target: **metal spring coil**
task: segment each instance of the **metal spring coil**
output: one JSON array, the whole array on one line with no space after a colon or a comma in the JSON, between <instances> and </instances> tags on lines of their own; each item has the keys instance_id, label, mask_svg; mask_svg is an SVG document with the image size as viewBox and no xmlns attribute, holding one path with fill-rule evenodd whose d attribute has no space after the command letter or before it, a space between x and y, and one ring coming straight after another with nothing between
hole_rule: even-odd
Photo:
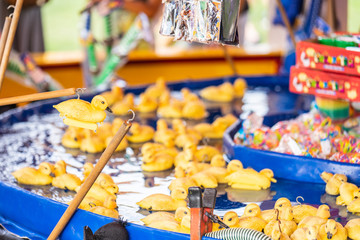
<instances>
[{"instance_id":1,"label":"metal spring coil","mask_svg":"<svg viewBox=\"0 0 360 240\"><path fill-rule=\"evenodd\" d=\"M242 228L227 228L229 229L225 229L217 231L206 233L205 236L218 239L229 240L272 240L270 237L261 232L252 229Z\"/></svg>"}]
</instances>

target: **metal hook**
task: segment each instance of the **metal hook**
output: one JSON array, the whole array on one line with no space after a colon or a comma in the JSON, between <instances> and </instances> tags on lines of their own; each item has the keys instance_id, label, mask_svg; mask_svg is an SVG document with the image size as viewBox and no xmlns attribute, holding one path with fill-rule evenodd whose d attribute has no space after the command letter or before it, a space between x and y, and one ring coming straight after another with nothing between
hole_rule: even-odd
<instances>
[{"instance_id":1,"label":"metal hook","mask_svg":"<svg viewBox=\"0 0 360 240\"><path fill-rule=\"evenodd\" d=\"M15 10L15 6L13 5L9 5L7 8L8 10L12 8ZM13 17L14 13L12 13L8 16L11 18Z\"/></svg>"},{"instance_id":2,"label":"metal hook","mask_svg":"<svg viewBox=\"0 0 360 240\"><path fill-rule=\"evenodd\" d=\"M129 109L128 112L131 112L133 114L132 118L128 119L127 122L128 123L132 122L135 118L135 116L136 116L134 111L131 109Z\"/></svg>"},{"instance_id":3,"label":"metal hook","mask_svg":"<svg viewBox=\"0 0 360 240\"><path fill-rule=\"evenodd\" d=\"M300 203L298 199L302 199L303 202L304 200L305 199L301 196L299 196L296 198L296 202L300 205L302 205L302 203Z\"/></svg>"},{"instance_id":4,"label":"metal hook","mask_svg":"<svg viewBox=\"0 0 360 240\"><path fill-rule=\"evenodd\" d=\"M80 93L79 95L80 92L83 93L85 92L86 88L77 88L75 91L78 97L77 99L80 99Z\"/></svg>"}]
</instances>

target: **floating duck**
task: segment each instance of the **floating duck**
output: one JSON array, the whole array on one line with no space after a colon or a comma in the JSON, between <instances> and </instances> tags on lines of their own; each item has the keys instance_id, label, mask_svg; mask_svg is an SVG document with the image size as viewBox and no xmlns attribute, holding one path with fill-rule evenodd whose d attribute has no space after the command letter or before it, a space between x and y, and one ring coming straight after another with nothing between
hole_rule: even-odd
<instances>
[{"instance_id":1,"label":"floating duck","mask_svg":"<svg viewBox=\"0 0 360 240\"><path fill-rule=\"evenodd\" d=\"M175 140L176 134L174 130L169 129L167 124L165 120L163 119L159 119L157 122L157 129L154 135L154 141L160 143L164 144L167 147L171 147L171 148L175 146Z\"/></svg>"},{"instance_id":2,"label":"floating duck","mask_svg":"<svg viewBox=\"0 0 360 240\"><path fill-rule=\"evenodd\" d=\"M308 216L316 216L317 212L317 208L314 207L306 204L301 204L297 205L292 208L293 212L294 220L297 224L298 223L303 219Z\"/></svg>"},{"instance_id":3,"label":"floating duck","mask_svg":"<svg viewBox=\"0 0 360 240\"><path fill-rule=\"evenodd\" d=\"M360 218L356 218L358 219L353 219L349 221L348 222L345 226L345 228L347 231L348 237L351 239L356 240L360 240Z\"/></svg>"},{"instance_id":4,"label":"floating duck","mask_svg":"<svg viewBox=\"0 0 360 240\"><path fill-rule=\"evenodd\" d=\"M199 94L204 99L215 102L231 102L234 98L234 91L233 87L230 82L226 82L218 86L213 86L207 87L201 90Z\"/></svg>"},{"instance_id":5,"label":"floating duck","mask_svg":"<svg viewBox=\"0 0 360 240\"><path fill-rule=\"evenodd\" d=\"M115 87L112 87L111 91L104 92L100 95L102 96L106 99L107 103L111 106L114 103L122 100L124 95L123 90L123 89L117 86L113 86Z\"/></svg>"},{"instance_id":6,"label":"floating duck","mask_svg":"<svg viewBox=\"0 0 360 240\"><path fill-rule=\"evenodd\" d=\"M193 93L187 88L183 88L182 87L181 92L183 96L184 101L187 102L195 101L199 101L199 97L194 93Z\"/></svg>"},{"instance_id":7,"label":"floating duck","mask_svg":"<svg viewBox=\"0 0 360 240\"><path fill-rule=\"evenodd\" d=\"M218 154L214 156L213 156L211 160L210 165L214 167L224 167L226 166L226 162L223 156L224 155Z\"/></svg>"},{"instance_id":8,"label":"floating duck","mask_svg":"<svg viewBox=\"0 0 360 240\"><path fill-rule=\"evenodd\" d=\"M261 210L259 206L257 204L251 203L246 206L244 212L243 216L240 217L238 227L243 228L248 228L256 230L262 232L265 227L267 223L266 221L261 218ZM224 217L225 219L225 214Z\"/></svg>"},{"instance_id":9,"label":"floating duck","mask_svg":"<svg viewBox=\"0 0 360 240\"><path fill-rule=\"evenodd\" d=\"M118 193L119 189L117 185L115 183L110 175L104 173L100 173L95 182L96 183L100 185L101 187L105 189L109 192L113 194L114 194ZM85 181L91 172L93 170L94 166L92 163L88 162L86 162L83 167L84 169L84 173L83 171L84 177L83 183Z\"/></svg>"},{"instance_id":10,"label":"floating duck","mask_svg":"<svg viewBox=\"0 0 360 240\"><path fill-rule=\"evenodd\" d=\"M199 132L202 136L203 138L216 139L220 139L223 137L224 133L229 126L229 120L227 119L221 118L217 118L212 124L206 123L200 123L195 126L194 129Z\"/></svg>"},{"instance_id":11,"label":"floating duck","mask_svg":"<svg viewBox=\"0 0 360 240\"><path fill-rule=\"evenodd\" d=\"M284 198L279 198L275 203L274 209L266 210L262 211L261 214L261 218L265 220L266 222L270 222L272 220L276 220L278 214L276 210L277 210L281 211L283 208L288 207L292 207L289 199L282 197Z\"/></svg>"},{"instance_id":12,"label":"floating duck","mask_svg":"<svg viewBox=\"0 0 360 240\"><path fill-rule=\"evenodd\" d=\"M338 195L340 194L339 189L341 185L343 182L347 182L347 178L346 175L342 174L333 174L325 172L324 171L321 175L321 177L326 183L325 191L330 195Z\"/></svg>"},{"instance_id":13,"label":"floating duck","mask_svg":"<svg viewBox=\"0 0 360 240\"><path fill-rule=\"evenodd\" d=\"M152 172L162 171L167 170L172 168L174 163L174 157L170 155L165 152L159 152L157 153L151 154L147 154L143 156L142 163L141 167L143 171Z\"/></svg>"},{"instance_id":14,"label":"floating duck","mask_svg":"<svg viewBox=\"0 0 360 240\"><path fill-rule=\"evenodd\" d=\"M198 147L195 153L195 158L198 159L199 162L210 162L213 157L218 154L221 154L219 150L212 146L204 145Z\"/></svg>"},{"instance_id":15,"label":"floating duck","mask_svg":"<svg viewBox=\"0 0 360 240\"><path fill-rule=\"evenodd\" d=\"M294 240L316 240L317 238L318 233L318 229L316 228L317 227L311 226L307 228L299 228L295 230L291 236L291 239Z\"/></svg>"},{"instance_id":16,"label":"floating duck","mask_svg":"<svg viewBox=\"0 0 360 240\"><path fill-rule=\"evenodd\" d=\"M61 142L64 147L78 149L76 148L80 148L82 138L84 137L81 129L76 127L70 126L69 126L62 137Z\"/></svg>"},{"instance_id":17,"label":"floating duck","mask_svg":"<svg viewBox=\"0 0 360 240\"><path fill-rule=\"evenodd\" d=\"M101 206L96 206L91 208L90 207L89 211L97 214L113 218L119 218L119 214L117 210L113 209L109 209Z\"/></svg>"},{"instance_id":18,"label":"floating duck","mask_svg":"<svg viewBox=\"0 0 360 240\"><path fill-rule=\"evenodd\" d=\"M163 194L153 194L136 203L138 205L142 208L145 209L155 211L174 211L179 207L186 207L186 203L185 199L187 198L187 191L183 188L176 188L171 192L171 196Z\"/></svg>"},{"instance_id":19,"label":"floating duck","mask_svg":"<svg viewBox=\"0 0 360 240\"><path fill-rule=\"evenodd\" d=\"M166 83L164 79L163 78L159 78L155 81L157 82L153 85L151 85L145 90L145 94L156 100L159 99L164 92L169 91L166 85Z\"/></svg>"},{"instance_id":20,"label":"floating duck","mask_svg":"<svg viewBox=\"0 0 360 240\"><path fill-rule=\"evenodd\" d=\"M266 189L270 187L272 178L274 176L268 175L273 171L264 171L259 173L255 171L253 171L239 170L233 173L232 173L226 177L226 181L227 180L229 185L233 188L242 189L257 190Z\"/></svg>"},{"instance_id":21,"label":"floating duck","mask_svg":"<svg viewBox=\"0 0 360 240\"><path fill-rule=\"evenodd\" d=\"M190 177L195 181L197 186L204 188L216 188L218 185L217 179L213 176L205 172L199 172L195 174Z\"/></svg>"},{"instance_id":22,"label":"floating duck","mask_svg":"<svg viewBox=\"0 0 360 240\"><path fill-rule=\"evenodd\" d=\"M237 98L241 98L243 97L247 87L247 83L243 78L239 78L237 79L236 79L233 85L234 92L234 96Z\"/></svg>"},{"instance_id":23,"label":"floating duck","mask_svg":"<svg viewBox=\"0 0 360 240\"><path fill-rule=\"evenodd\" d=\"M110 198L114 198L115 195L111 193L105 189L100 186L100 185L96 183L95 182L89 190L86 196L92 197L97 199L103 202L109 201ZM75 191L78 192L81 186L80 186L76 188ZM111 192L111 189L110 190Z\"/></svg>"},{"instance_id":24,"label":"floating duck","mask_svg":"<svg viewBox=\"0 0 360 240\"><path fill-rule=\"evenodd\" d=\"M82 139L80 147L80 150L84 152L91 153L97 153L101 152L105 149L105 145L103 140L95 134L89 130L85 129L84 132L85 137Z\"/></svg>"},{"instance_id":25,"label":"floating duck","mask_svg":"<svg viewBox=\"0 0 360 240\"><path fill-rule=\"evenodd\" d=\"M140 101L138 105L136 105L135 110L142 113L148 113L156 111L158 105L156 100L153 98L145 94L140 94Z\"/></svg>"},{"instance_id":26,"label":"floating duck","mask_svg":"<svg viewBox=\"0 0 360 240\"><path fill-rule=\"evenodd\" d=\"M355 214L360 213L360 199L357 198L353 200L347 207L348 212L353 213L351 214Z\"/></svg>"},{"instance_id":27,"label":"floating duck","mask_svg":"<svg viewBox=\"0 0 360 240\"><path fill-rule=\"evenodd\" d=\"M115 102L112 106L113 113L116 115L125 115L127 114L129 109L133 109L135 105L134 102L134 95L131 93L127 93L124 98L120 101Z\"/></svg>"},{"instance_id":28,"label":"floating duck","mask_svg":"<svg viewBox=\"0 0 360 240\"><path fill-rule=\"evenodd\" d=\"M188 119L192 119L197 120L204 119L208 114L206 110L206 108L203 102L199 100L195 100L195 101L186 101L182 109L182 117Z\"/></svg>"},{"instance_id":29,"label":"floating duck","mask_svg":"<svg viewBox=\"0 0 360 240\"><path fill-rule=\"evenodd\" d=\"M189 189L188 188L193 186L197 186L195 181L190 177L179 177L181 178L176 178L172 180L168 188L169 188L170 192L171 191L176 188L181 187L185 189Z\"/></svg>"},{"instance_id":30,"label":"floating duck","mask_svg":"<svg viewBox=\"0 0 360 240\"><path fill-rule=\"evenodd\" d=\"M128 141L132 142L133 143L140 143L149 141L153 139L154 133L155 132L153 128L149 126L145 125L141 125L138 123L133 123L132 126L129 131L127 137Z\"/></svg>"},{"instance_id":31,"label":"floating duck","mask_svg":"<svg viewBox=\"0 0 360 240\"><path fill-rule=\"evenodd\" d=\"M281 232L282 232L289 236L296 230L297 226L297 225L293 220L293 213L291 208L289 207L285 207L281 210L275 210L279 212L278 219L276 220L272 220L268 223L267 224L264 229L264 233L267 235L270 235L274 227L276 227L276 225L280 223Z\"/></svg>"},{"instance_id":32,"label":"floating duck","mask_svg":"<svg viewBox=\"0 0 360 240\"><path fill-rule=\"evenodd\" d=\"M54 166L49 163L45 162L44 162L39 165L38 169L33 168L29 167L25 167L15 171L16 172L12 172L12 174L18 182L18 183L22 184L31 185L48 185L52 183L52 179L53 179L50 175L53 171Z\"/></svg>"},{"instance_id":33,"label":"floating duck","mask_svg":"<svg viewBox=\"0 0 360 240\"><path fill-rule=\"evenodd\" d=\"M91 103L78 99L72 99L65 101L53 106L55 108L60 112L60 116L65 117L63 121L67 125L72 126L89 129L95 131L98 127L97 123L103 122L106 117L105 109L110 112L111 111L106 100L103 96L97 95L92 99Z\"/></svg>"},{"instance_id":34,"label":"floating duck","mask_svg":"<svg viewBox=\"0 0 360 240\"><path fill-rule=\"evenodd\" d=\"M340 196L339 195L336 199L336 204L339 205L348 205L353 201L355 196L358 194L359 194L359 188L355 185L351 183L345 182L343 182L340 186L339 190Z\"/></svg>"},{"instance_id":35,"label":"floating duck","mask_svg":"<svg viewBox=\"0 0 360 240\"><path fill-rule=\"evenodd\" d=\"M175 214L174 216L176 221L181 222L184 217L188 215L190 215L190 209L187 207L180 207L176 209Z\"/></svg>"},{"instance_id":36,"label":"floating duck","mask_svg":"<svg viewBox=\"0 0 360 240\"><path fill-rule=\"evenodd\" d=\"M347 233L345 228L339 223L332 219L328 219L326 223L321 226L319 230L318 237L319 240L346 240L347 238Z\"/></svg>"},{"instance_id":37,"label":"floating duck","mask_svg":"<svg viewBox=\"0 0 360 240\"><path fill-rule=\"evenodd\" d=\"M228 174L227 169L222 167L211 167L204 170L203 171L203 172L212 176L216 178L216 179L219 184L223 184L227 183L226 177Z\"/></svg>"},{"instance_id":38,"label":"floating duck","mask_svg":"<svg viewBox=\"0 0 360 240\"><path fill-rule=\"evenodd\" d=\"M160 117L167 118L180 118L182 117L182 113L183 103L179 100L172 98L169 91L165 91L160 98L159 102L159 106L157 111L157 115Z\"/></svg>"},{"instance_id":39,"label":"floating duck","mask_svg":"<svg viewBox=\"0 0 360 240\"><path fill-rule=\"evenodd\" d=\"M73 191L82 184L80 178L73 174L67 173L66 172L66 163L62 160L55 164L54 169L55 176L52 180L52 185L55 187L62 189L67 189Z\"/></svg>"},{"instance_id":40,"label":"floating duck","mask_svg":"<svg viewBox=\"0 0 360 240\"><path fill-rule=\"evenodd\" d=\"M325 224L328 219L330 216L330 210L328 206L326 205L321 205L317 210L316 216L310 216L306 217L299 222L298 227L301 228L307 228L311 226L315 227L317 230L319 229L321 225Z\"/></svg>"},{"instance_id":41,"label":"floating duck","mask_svg":"<svg viewBox=\"0 0 360 240\"><path fill-rule=\"evenodd\" d=\"M78 208L85 210L90 210L90 208L97 206L101 206L104 204L99 200L97 199L92 197L86 196L82 201L79 206Z\"/></svg>"},{"instance_id":42,"label":"floating duck","mask_svg":"<svg viewBox=\"0 0 360 240\"><path fill-rule=\"evenodd\" d=\"M239 170L242 170L243 169L243 165L241 161L236 159L234 159L229 162L227 166L227 170L228 174L230 174Z\"/></svg>"}]
</instances>

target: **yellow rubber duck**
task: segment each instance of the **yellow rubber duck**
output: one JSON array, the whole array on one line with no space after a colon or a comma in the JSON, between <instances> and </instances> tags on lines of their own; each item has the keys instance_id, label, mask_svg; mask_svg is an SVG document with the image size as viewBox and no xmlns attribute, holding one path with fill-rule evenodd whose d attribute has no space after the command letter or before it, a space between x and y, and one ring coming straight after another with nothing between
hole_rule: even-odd
<instances>
[{"instance_id":1,"label":"yellow rubber duck","mask_svg":"<svg viewBox=\"0 0 360 240\"><path fill-rule=\"evenodd\" d=\"M140 94L140 100L139 104L135 106L135 110L142 113L148 113L156 111L158 105L156 100L153 98L145 94Z\"/></svg>"},{"instance_id":2,"label":"yellow rubber duck","mask_svg":"<svg viewBox=\"0 0 360 240\"><path fill-rule=\"evenodd\" d=\"M52 178L50 175L53 171L53 165L49 163L45 162L44 162L39 165L38 169L33 168L29 167L25 167L15 171L12 174L18 182L18 183L22 184L31 185L48 185L52 183Z\"/></svg>"},{"instance_id":3,"label":"yellow rubber duck","mask_svg":"<svg viewBox=\"0 0 360 240\"><path fill-rule=\"evenodd\" d=\"M351 183L345 182L343 182L340 186L339 190L340 196L339 195L336 199L336 204L339 205L348 205L354 200L355 196L359 194L359 188L355 185Z\"/></svg>"},{"instance_id":4,"label":"yellow rubber duck","mask_svg":"<svg viewBox=\"0 0 360 240\"><path fill-rule=\"evenodd\" d=\"M278 224L276 224L272 230L271 234L270 235L270 236L272 240L291 240L291 238L287 235L281 231L281 227L279 221Z\"/></svg>"},{"instance_id":5,"label":"yellow rubber duck","mask_svg":"<svg viewBox=\"0 0 360 240\"><path fill-rule=\"evenodd\" d=\"M316 240L318 235L318 230L316 227L312 226L311 226L307 228L299 228L299 227L295 230L291 236L291 239L294 240Z\"/></svg>"},{"instance_id":6,"label":"yellow rubber duck","mask_svg":"<svg viewBox=\"0 0 360 240\"><path fill-rule=\"evenodd\" d=\"M264 229L264 233L267 235L270 235L273 229L276 225L280 223L281 232L282 232L289 236L297 229L297 225L293 220L293 213L291 208L289 207L283 207L280 211L276 209L279 213L278 218L277 220L272 220L268 223L267 224Z\"/></svg>"},{"instance_id":7,"label":"yellow rubber duck","mask_svg":"<svg viewBox=\"0 0 360 240\"><path fill-rule=\"evenodd\" d=\"M239 170L242 170L243 169L243 165L241 161L236 159L234 159L230 161L227 166L227 170L228 174L230 174Z\"/></svg>"},{"instance_id":8,"label":"yellow rubber duck","mask_svg":"<svg viewBox=\"0 0 360 240\"><path fill-rule=\"evenodd\" d=\"M233 211L229 211L225 213L223 218L223 222L228 226L231 228L238 228L239 226L239 218L237 213Z\"/></svg>"},{"instance_id":9,"label":"yellow rubber duck","mask_svg":"<svg viewBox=\"0 0 360 240\"><path fill-rule=\"evenodd\" d=\"M234 91L233 87L230 83L226 82L218 86L210 86L203 89L199 92L200 96L204 99L215 102L231 102L234 98Z\"/></svg>"},{"instance_id":10,"label":"yellow rubber duck","mask_svg":"<svg viewBox=\"0 0 360 240\"><path fill-rule=\"evenodd\" d=\"M348 222L345 226L345 228L347 232L349 238L353 240L360 240L360 218L356 218L358 219L353 219L349 221Z\"/></svg>"},{"instance_id":11,"label":"yellow rubber duck","mask_svg":"<svg viewBox=\"0 0 360 240\"><path fill-rule=\"evenodd\" d=\"M244 212L243 217L242 215L239 219L239 223L238 227L243 228L248 228L256 230L262 232L265 227L267 223L266 221L261 218L261 210L259 206L257 204L251 203L246 206ZM224 214L224 218L225 220L225 216Z\"/></svg>"},{"instance_id":12,"label":"yellow rubber duck","mask_svg":"<svg viewBox=\"0 0 360 240\"><path fill-rule=\"evenodd\" d=\"M112 106L113 113L116 115L125 115L127 114L129 109L133 109L135 105L134 102L134 94L130 93L127 93L121 101L119 101L115 102Z\"/></svg>"},{"instance_id":13,"label":"yellow rubber duck","mask_svg":"<svg viewBox=\"0 0 360 240\"><path fill-rule=\"evenodd\" d=\"M263 170L259 173L253 170L251 171L243 170L239 170L227 176L226 179L227 180L229 185L233 188L241 189L256 190L266 189L270 187L272 179L273 179L273 174L271 170L267 170Z\"/></svg>"},{"instance_id":14,"label":"yellow rubber duck","mask_svg":"<svg viewBox=\"0 0 360 240\"><path fill-rule=\"evenodd\" d=\"M303 219L308 216L316 216L317 212L317 208L314 207L306 204L298 204L300 205L293 206L292 210L293 210L294 221L297 223L298 223Z\"/></svg>"},{"instance_id":15,"label":"yellow rubber duck","mask_svg":"<svg viewBox=\"0 0 360 240\"><path fill-rule=\"evenodd\" d=\"M234 96L237 98L242 98L244 95L247 87L247 83L243 78L239 78L237 79L236 79L233 85L234 91Z\"/></svg>"},{"instance_id":16,"label":"yellow rubber duck","mask_svg":"<svg viewBox=\"0 0 360 240\"><path fill-rule=\"evenodd\" d=\"M153 98L154 99L158 100L164 92L169 91L166 85L166 83L164 79L162 78L158 78L155 84L151 85L145 90L145 94Z\"/></svg>"},{"instance_id":17,"label":"yellow rubber duck","mask_svg":"<svg viewBox=\"0 0 360 240\"><path fill-rule=\"evenodd\" d=\"M199 162L210 162L212 158L216 155L221 154L219 150L215 147L207 145L202 145L197 148L195 154L195 158L198 159Z\"/></svg>"},{"instance_id":18,"label":"yellow rubber duck","mask_svg":"<svg viewBox=\"0 0 360 240\"><path fill-rule=\"evenodd\" d=\"M194 100L196 101L189 101L185 102L185 103L182 110L182 117L188 119L192 119L197 120L204 119L208 114L206 110L206 108L203 102L199 100Z\"/></svg>"},{"instance_id":19,"label":"yellow rubber duck","mask_svg":"<svg viewBox=\"0 0 360 240\"><path fill-rule=\"evenodd\" d=\"M73 174L67 173L66 170L66 163L62 160L55 164L54 169L55 176L52 180L52 185L55 187L62 189L67 189L73 191L82 184L80 178Z\"/></svg>"},{"instance_id":20,"label":"yellow rubber duck","mask_svg":"<svg viewBox=\"0 0 360 240\"><path fill-rule=\"evenodd\" d=\"M339 189L341 185L343 182L347 182L347 178L346 175L342 174L333 174L325 172L324 171L321 175L321 177L326 183L325 191L330 195L338 195L340 194Z\"/></svg>"},{"instance_id":21,"label":"yellow rubber duck","mask_svg":"<svg viewBox=\"0 0 360 240\"><path fill-rule=\"evenodd\" d=\"M132 126L129 131L127 137L128 141L134 143L139 143L146 142L152 140L155 132L153 128L149 126L145 125L141 125L138 123L133 123Z\"/></svg>"},{"instance_id":22,"label":"yellow rubber duck","mask_svg":"<svg viewBox=\"0 0 360 240\"><path fill-rule=\"evenodd\" d=\"M91 208L90 207L89 211L97 214L113 218L119 218L119 214L117 210L113 209L106 208L102 206L96 206Z\"/></svg>"},{"instance_id":23,"label":"yellow rubber duck","mask_svg":"<svg viewBox=\"0 0 360 240\"><path fill-rule=\"evenodd\" d=\"M222 154L218 154L214 156L213 156L211 160L210 165L214 167L224 167L226 166L226 162Z\"/></svg>"},{"instance_id":24,"label":"yellow rubber duck","mask_svg":"<svg viewBox=\"0 0 360 240\"><path fill-rule=\"evenodd\" d=\"M185 207L180 207L176 209L175 214L167 212L159 211L161 212L155 212L150 214L144 218L140 219L146 226L155 222L164 221L170 221L175 222L179 224L181 223L183 217L190 214L190 212L189 208ZM164 228L159 228L162 229Z\"/></svg>"},{"instance_id":25,"label":"yellow rubber duck","mask_svg":"<svg viewBox=\"0 0 360 240\"><path fill-rule=\"evenodd\" d=\"M332 219L328 219L326 223L321 226L319 230L318 237L319 240L346 240L347 238L347 233L345 228L339 223Z\"/></svg>"},{"instance_id":26,"label":"yellow rubber duck","mask_svg":"<svg viewBox=\"0 0 360 240\"><path fill-rule=\"evenodd\" d=\"M193 186L197 186L195 181L190 177L179 177L181 178L176 178L171 181L169 187L167 188L171 191L176 188L181 187L185 189L189 189L188 188Z\"/></svg>"},{"instance_id":27,"label":"yellow rubber duck","mask_svg":"<svg viewBox=\"0 0 360 240\"><path fill-rule=\"evenodd\" d=\"M190 144L189 144L185 147L184 147L183 151L182 151L175 157L174 161L175 166L183 166L184 170L187 164L191 162L198 162L198 161L195 157L195 156L194 152L196 151L195 148L190 147L194 145Z\"/></svg>"},{"instance_id":28,"label":"yellow rubber duck","mask_svg":"<svg viewBox=\"0 0 360 240\"><path fill-rule=\"evenodd\" d=\"M82 129L77 127L69 126L62 137L61 142L64 147L78 149L76 148L80 148L82 138L84 137Z\"/></svg>"},{"instance_id":29,"label":"yellow rubber duck","mask_svg":"<svg viewBox=\"0 0 360 240\"><path fill-rule=\"evenodd\" d=\"M212 176L216 178L216 179L219 184L223 184L227 183L226 177L228 174L227 169L222 167L211 167L204 170L203 171L203 172Z\"/></svg>"},{"instance_id":30,"label":"yellow rubber duck","mask_svg":"<svg viewBox=\"0 0 360 240\"><path fill-rule=\"evenodd\" d=\"M157 153L165 153L175 158L176 155L177 157L178 152L176 148L169 148L162 144L156 143L151 143L150 142L143 144L143 146L141 148L141 154L144 155L148 154L149 155L153 155Z\"/></svg>"},{"instance_id":31,"label":"yellow rubber duck","mask_svg":"<svg viewBox=\"0 0 360 240\"><path fill-rule=\"evenodd\" d=\"M105 144L103 140L94 133L89 130L85 129L84 132L85 137L82 139L80 147L80 150L84 152L91 153L97 153L102 152L105 148Z\"/></svg>"},{"instance_id":32,"label":"yellow rubber duck","mask_svg":"<svg viewBox=\"0 0 360 240\"><path fill-rule=\"evenodd\" d=\"M123 89L117 86L113 86L111 90L112 91L108 91L101 93L101 97L102 95L106 100L110 106L114 104L115 102L120 101L122 100L124 96Z\"/></svg>"},{"instance_id":33,"label":"yellow rubber duck","mask_svg":"<svg viewBox=\"0 0 360 240\"><path fill-rule=\"evenodd\" d=\"M221 118L217 118L212 124L206 123L200 123L195 126L194 129L199 132L202 136L203 138L216 139L220 139L223 137L224 133L229 126L229 122L227 119Z\"/></svg>"},{"instance_id":34,"label":"yellow rubber duck","mask_svg":"<svg viewBox=\"0 0 360 240\"><path fill-rule=\"evenodd\" d=\"M275 203L274 209L265 210L261 212L261 218L264 219L267 223L271 221L272 220L276 220L278 214L276 210L277 210L281 211L283 208L288 207L292 207L290 200L286 198L282 197L283 198L279 198Z\"/></svg>"},{"instance_id":35,"label":"yellow rubber duck","mask_svg":"<svg viewBox=\"0 0 360 240\"><path fill-rule=\"evenodd\" d=\"M187 198L187 191L183 188L176 188L171 192L171 196L163 194L153 194L136 203L138 205L142 208L145 209L155 211L174 211L179 207L186 207L186 203L185 199Z\"/></svg>"},{"instance_id":36,"label":"yellow rubber duck","mask_svg":"<svg viewBox=\"0 0 360 240\"><path fill-rule=\"evenodd\" d=\"M181 91L183 98L185 102L198 101L199 99L199 98L196 94L191 92L188 88L182 88Z\"/></svg>"},{"instance_id":37,"label":"yellow rubber duck","mask_svg":"<svg viewBox=\"0 0 360 240\"><path fill-rule=\"evenodd\" d=\"M160 143L164 144L167 147L171 147L171 148L175 146L175 140L176 134L174 130L168 128L168 126L165 120L163 119L159 119L157 122L157 127L156 131L154 135L154 141Z\"/></svg>"},{"instance_id":38,"label":"yellow rubber duck","mask_svg":"<svg viewBox=\"0 0 360 240\"><path fill-rule=\"evenodd\" d=\"M90 208L97 206L102 206L103 204L100 200L96 199L95 198L86 196L82 201L80 204L78 208L85 210L90 210ZM72 202L67 203L69 204Z\"/></svg>"},{"instance_id":39,"label":"yellow rubber duck","mask_svg":"<svg viewBox=\"0 0 360 240\"><path fill-rule=\"evenodd\" d=\"M96 183L95 182L89 190L86 196L95 198L104 203L109 200L114 198L115 195L111 193L105 189L100 186L100 185ZM77 192L78 192L81 186L80 186L74 190L76 191Z\"/></svg>"},{"instance_id":40,"label":"yellow rubber duck","mask_svg":"<svg viewBox=\"0 0 360 240\"><path fill-rule=\"evenodd\" d=\"M113 194L117 194L119 190L118 186L116 185L114 181L110 175L104 173L100 173L95 182L96 183L100 185L101 187L105 189L109 192ZM94 166L92 163L88 162L86 162L83 167L84 171L83 170L84 177L83 182L85 181L91 172L93 170Z\"/></svg>"},{"instance_id":41,"label":"yellow rubber duck","mask_svg":"<svg viewBox=\"0 0 360 240\"><path fill-rule=\"evenodd\" d=\"M317 230L319 229L321 225L325 224L328 219L330 216L330 210L328 206L326 205L320 205L318 209L317 210L316 216L310 216L306 217L299 222L298 227L301 228L307 228L311 226L314 226Z\"/></svg>"},{"instance_id":42,"label":"yellow rubber duck","mask_svg":"<svg viewBox=\"0 0 360 240\"><path fill-rule=\"evenodd\" d=\"M112 112L108 105L106 100L103 96L97 95L92 99L91 103L78 99L72 99L65 101L53 106L56 109L60 112L60 117L65 117L63 121L66 125L89 129L95 131L98 127L97 123L103 122L106 117L105 110Z\"/></svg>"},{"instance_id":43,"label":"yellow rubber duck","mask_svg":"<svg viewBox=\"0 0 360 240\"><path fill-rule=\"evenodd\" d=\"M353 213L351 214L356 214L360 213L360 199L357 198L353 200L347 207L348 212Z\"/></svg>"},{"instance_id":44,"label":"yellow rubber duck","mask_svg":"<svg viewBox=\"0 0 360 240\"><path fill-rule=\"evenodd\" d=\"M202 171L203 172L199 172L191 176L191 178L195 181L197 186L204 188L216 188L218 185L217 179L213 176Z\"/></svg>"},{"instance_id":45,"label":"yellow rubber duck","mask_svg":"<svg viewBox=\"0 0 360 240\"><path fill-rule=\"evenodd\" d=\"M182 116L182 112L183 104L180 100L172 98L169 91L167 91L163 93L159 100L159 106L157 111L157 115L160 117L167 118L181 118Z\"/></svg>"},{"instance_id":46,"label":"yellow rubber duck","mask_svg":"<svg viewBox=\"0 0 360 240\"><path fill-rule=\"evenodd\" d=\"M142 163L141 167L143 171L152 172L162 171L167 170L172 168L174 163L174 157L170 155L165 152L159 152L154 154L149 155L147 154L143 156Z\"/></svg>"}]
</instances>

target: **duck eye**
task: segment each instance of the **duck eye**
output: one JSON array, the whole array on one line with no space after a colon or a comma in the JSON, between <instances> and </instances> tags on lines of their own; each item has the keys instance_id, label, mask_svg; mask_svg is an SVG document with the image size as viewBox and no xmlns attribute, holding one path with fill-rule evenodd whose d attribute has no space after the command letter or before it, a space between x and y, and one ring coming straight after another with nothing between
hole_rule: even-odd
<instances>
[{"instance_id":1,"label":"duck eye","mask_svg":"<svg viewBox=\"0 0 360 240\"><path fill-rule=\"evenodd\" d=\"M252 211L253 210L249 210L250 214Z\"/></svg>"},{"instance_id":2,"label":"duck eye","mask_svg":"<svg viewBox=\"0 0 360 240\"><path fill-rule=\"evenodd\" d=\"M187 211L184 211L184 214L188 214Z\"/></svg>"},{"instance_id":3,"label":"duck eye","mask_svg":"<svg viewBox=\"0 0 360 240\"><path fill-rule=\"evenodd\" d=\"M336 228L336 226L334 226L334 231Z\"/></svg>"},{"instance_id":4,"label":"duck eye","mask_svg":"<svg viewBox=\"0 0 360 240\"><path fill-rule=\"evenodd\" d=\"M310 234L311 234L310 230L309 233Z\"/></svg>"},{"instance_id":5,"label":"duck eye","mask_svg":"<svg viewBox=\"0 0 360 240\"><path fill-rule=\"evenodd\" d=\"M229 218L228 221L232 221L232 218Z\"/></svg>"},{"instance_id":6,"label":"duck eye","mask_svg":"<svg viewBox=\"0 0 360 240\"><path fill-rule=\"evenodd\" d=\"M279 207L282 207L282 204L280 204Z\"/></svg>"},{"instance_id":7,"label":"duck eye","mask_svg":"<svg viewBox=\"0 0 360 240\"><path fill-rule=\"evenodd\" d=\"M103 101L101 101L101 104L105 104L105 102Z\"/></svg>"}]
</instances>

